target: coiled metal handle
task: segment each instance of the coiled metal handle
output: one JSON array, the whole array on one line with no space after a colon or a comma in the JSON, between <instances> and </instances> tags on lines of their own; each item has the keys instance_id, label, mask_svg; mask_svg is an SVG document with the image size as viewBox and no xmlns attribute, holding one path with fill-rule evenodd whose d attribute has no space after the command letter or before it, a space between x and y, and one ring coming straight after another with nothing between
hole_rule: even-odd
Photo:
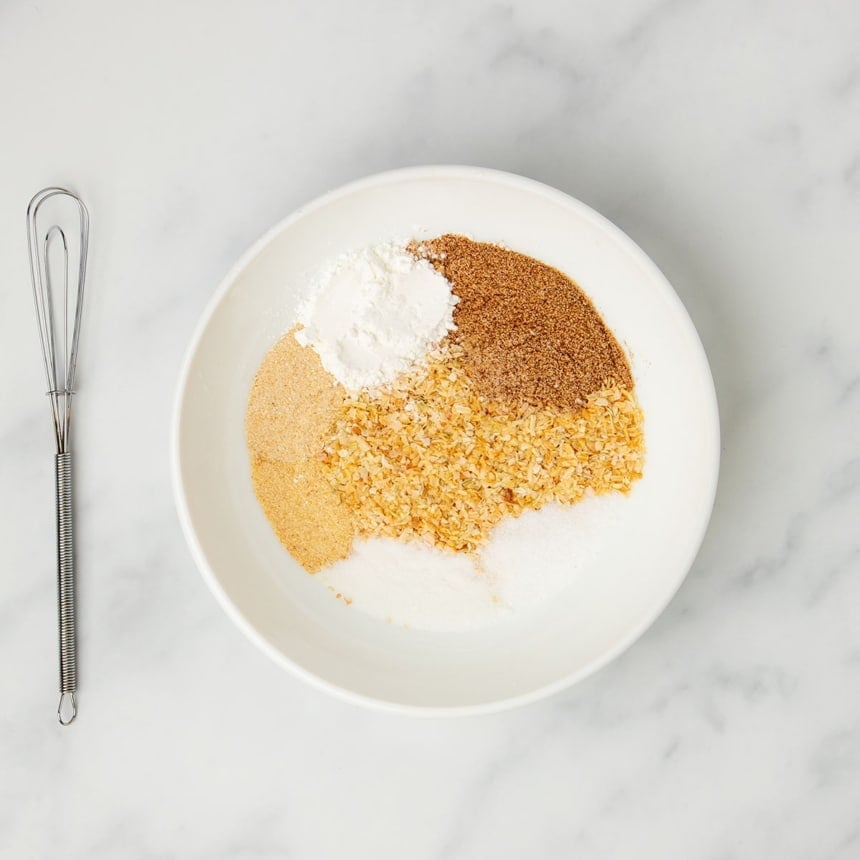
<instances>
[{"instance_id":1,"label":"coiled metal handle","mask_svg":"<svg viewBox=\"0 0 860 860\"><path fill-rule=\"evenodd\" d=\"M58 708L58 719L62 725L67 725L74 721L77 714L76 692L77 688L77 671L74 552L72 504L72 453L62 453L55 456L57 515L58 626L59 634L59 668L60 698Z\"/></svg>"}]
</instances>

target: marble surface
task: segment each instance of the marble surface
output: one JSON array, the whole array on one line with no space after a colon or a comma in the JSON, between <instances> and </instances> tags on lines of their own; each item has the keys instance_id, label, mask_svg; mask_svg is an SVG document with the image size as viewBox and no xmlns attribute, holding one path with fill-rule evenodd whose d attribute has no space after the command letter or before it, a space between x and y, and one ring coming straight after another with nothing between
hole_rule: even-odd
<instances>
[{"instance_id":1,"label":"marble surface","mask_svg":"<svg viewBox=\"0 0 860 860\"><path fill-rule=\"evenodd\" d=\"M506 858L855 858L860 856L860 457L860 355L857 235L860 228L860 7L855 3L642 0L489 4L478 2L155 2L136 4L9 0L0 7L0 405L0 544L0 856L11 858ZM345 181L386 168L428 162L481 164L530 175L582 198L624 228L662 267L686 303L709 351L720 399L725 454L715 515L700 556L677 598L650 631L614 664L568 692L522 710L470 720L423 720L380 715L335 701L288 676L254 649L217 606L193 567L173 511L167 453L174 382L191 329L225 270L258 235L297 205ZM92 259L76 408L82 713L69 731L55 724L56 662L51 447L26 266L23 211L33 191L55 181L74 184L93 211Z\"/></svg>"}]
</instances>

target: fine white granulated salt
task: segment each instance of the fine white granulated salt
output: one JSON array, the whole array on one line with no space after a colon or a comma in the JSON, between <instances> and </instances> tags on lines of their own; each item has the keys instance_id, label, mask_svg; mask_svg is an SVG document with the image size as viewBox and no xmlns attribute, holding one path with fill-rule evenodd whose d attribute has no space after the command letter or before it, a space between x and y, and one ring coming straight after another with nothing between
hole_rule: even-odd
<instances>
[{"instance_id":1,"label":"fine white granulated salt","mask_svg":"<svg viewBox=\"0 0 860 860\"><path fill-rule=\"evenodd\" d=\"M583 578L593 575L616 530L626 498L613 494L602 496L589 496L573 506L548 505L538 511L526 510L518 519L506 518L495 528L487 545L480 553L478 566L467 556L442 550L417 542L403 542L390 538L355 541L351 556L316 574L321 581L350 600L352 607L375 617L416 629L443 632L469 630L499 621L557 598Z\"/></svg>"},{"instance_id":2,"label":"fine white granulated salt","mask_svg":"<svg viewBox=\"0 0 860 860\"><path fill-rule=\"evenodd\" d=\"M405 243L389 242L344 253L325 265L311 283L308 298L299 308L298 322L304 327L295 334L298 342L312 347L319 355L323 366L346 388L353 391L390 381L424 355L454 327L453 310L458 299L452 292L450 282L437 272L427 260L417 258L406 250Z\"/></svg>"},{"instance_id":3,"label":"fine white granulated salt","mask_svg":"<svg viewBox=\"0 0 860 860\"><path fill-rule=\"evenodd\" d=\"M505 610L493 599L488 579L477 573L471 560L466 556L440 550L419 542L402 542L388 537L356 541L349 557L316 574L319 579L351 601L351 608L363 611L372 616L411 628L449 632L485 625L503 614Z\"/></svg>"},{"instance_id":4,"label":"fine white granulated salt","mask_svg":"<svg viewBox=\"0 0 860 860\"><path fill-rule=\"evenodd\" d=\"M501 604L513 610L524 610L554 598L595 569L603 552L617 531L620 508L626 500L622 496L614 494L598 496L590 494L575 505L550 504L539 510L526 510L517 518L504 518L493 531L489 542L481 554L481 563L493 579L493 588Z\"/></svg>"}]
</instances>

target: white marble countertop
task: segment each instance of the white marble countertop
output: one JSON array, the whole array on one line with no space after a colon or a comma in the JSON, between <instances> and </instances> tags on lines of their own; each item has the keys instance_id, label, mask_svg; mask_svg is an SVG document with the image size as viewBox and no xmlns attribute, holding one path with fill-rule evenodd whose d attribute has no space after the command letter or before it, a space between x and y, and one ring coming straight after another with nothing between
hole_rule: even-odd
<instances>
[{"instance_id":1,"label":"white marble countertop","mask_svg":"<svg viewBox=\"0 0 860 860\"><path fill-rule=\"evenodd\" d=\"M10 2L0 10L0 404L0 542L0 854L5 858L527 858L855 858L860 856L860 457L860 362L858 266L860 215L860 5L849 3L642 0L489 4L474 0L394 3L154 2ZM513 713L458 720L420 720L376 714L331 699L289 676L254 649L219 608L195 570L177 524L169 482L168 430L178 366L195 321L230 263L274 221L324 190L380 169L431 162L480 164L526 174L570 192L609 216L642 245L673 282L698 326L712 363L721 405L724 457L716 511L704 547L680 594L650 631L617 662L563 695ZM26 263L23 209L35 189L68 182L86 197L93 214L92 256L76 408L81 677L81 717L68 731L57 726L52 453Z\"/></svg>"}]
</instances>

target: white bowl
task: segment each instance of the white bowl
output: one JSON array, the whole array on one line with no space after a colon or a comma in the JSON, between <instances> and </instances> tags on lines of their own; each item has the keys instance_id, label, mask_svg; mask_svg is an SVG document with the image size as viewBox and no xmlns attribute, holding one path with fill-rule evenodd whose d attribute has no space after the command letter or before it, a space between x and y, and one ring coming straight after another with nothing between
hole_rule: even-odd
<instances>
[{"instance_id":1,"label":"white bowl","mask_svg":"<svg viewBox=\"0 0 860 860\"><path fill-rule=\"evenodd\" d=\"M270 657L315 685L353 701L396 710L426 713L475 713L529 702L575 683L621 653L653 622L679 587L700 546L712 508L718 474L719 426L713 382L699 338L679 299L658 269L626 235L585 205L556 190L525 178L489 170L463 167L423 167L386 173L355 182L314 201L273 228L242 257L216 292L191 341L179 382L172 439L174 488L182 528L203 578L235 623ZM624 514L590 569L549 604L482 629L453 633L429 633L385 624L344 605L297 565L277 541L253 494L244 436L244 414L251 380L266 351L293 321L297 299L310 274L328 258L344 250L390 239L458 231L479 240L499 242L554 265L575 279L589 295L630 354L646 424L646 473L627 499L618 499Z\"/></svg>"}]
</instances>

